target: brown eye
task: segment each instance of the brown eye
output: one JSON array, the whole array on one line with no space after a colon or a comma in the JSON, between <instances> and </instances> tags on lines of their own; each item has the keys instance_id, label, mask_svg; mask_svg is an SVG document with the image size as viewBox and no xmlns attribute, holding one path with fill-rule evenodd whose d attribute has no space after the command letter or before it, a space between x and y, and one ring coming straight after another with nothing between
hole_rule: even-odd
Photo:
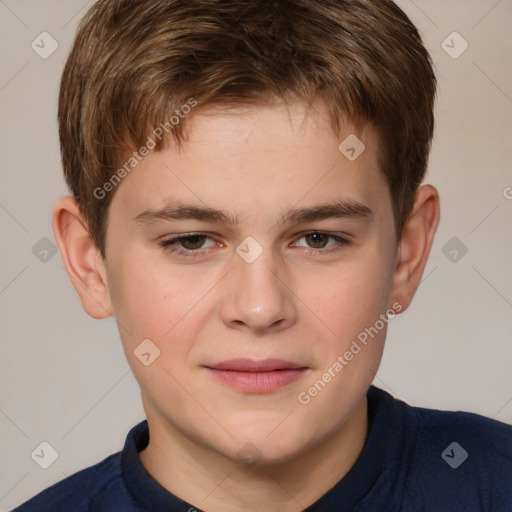
<instances>
[{"instance_id":1,"label":"brown eye","mask_svg":"<svg viewBox=\"0 0 512 512\"><path fill-rule=\"evenodd\" d=\"M349 246L351 243L349 239L335 234L324 232L317 232L313 231L302 235L292 246L301 247L308 253L320 255L335 251L340 250L345 246Z\"/></svg>"},{"instance_id":2,"label":"brown eye","mask_svg":"<svg viewBox=\"0 0 512 512\"><path fill-rule=\"evenodd\" d=\"M322 248L326 246L328 242L330 237L327 234L323 233L311 233L307 235L305 235L306 240L308 241L308 245L312 248L319 249L317 248Z\"/></svg>"},{"instance_id":3,"label":"brown eye","mask_svg":"<svg viewBox=\"0 0 512 512\"><path fill-rule=\"evenodd\" d=\"M214 241L209 235L198 233L187 234L179 236L169 239L160 241L160 244L165 251L168 252L174 253L181 256L190 256L201 255L207 249L211 248L216 245Z\"/></svg>"},{"instance_id":4,"label":"brown eye","mask_svg":"<svg viewBox=\"0 0 512 512\"><path fill-rule=\"evenodd\" d=\"M178 242L179 242L184 249L191 250L196 250L202 248L203 245L207 237L204 235L191 235L186 237L180 238Z\"/></svg>"}]
</instances>

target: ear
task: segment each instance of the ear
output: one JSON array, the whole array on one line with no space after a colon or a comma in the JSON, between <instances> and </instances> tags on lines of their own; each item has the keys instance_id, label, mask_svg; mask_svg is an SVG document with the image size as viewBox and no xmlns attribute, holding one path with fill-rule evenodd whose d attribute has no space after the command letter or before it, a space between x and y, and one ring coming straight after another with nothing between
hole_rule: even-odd
<instances>
[{"instance_id":1,"label":"ear","mask_svg":"<svg viewBox=\"0 0 512 512\"><path fill-rule=\"evenodd\" d=\"M393 279L393 287L392 302L397 301L402 307L401 312L405 311L409 305L420 283L432 245L435 232L439 223L440 216L439 195L437 189L429 184L419 187L416 193L413 209L404 227L400 241Z\"/></svg>"},{"instance_id":2,"label":"ear","mask_svg":"<svg viewBox=\"0 0 512 512\"><path fill-rule=\"evenodd\" d=\"M72 196L66 196L59 199L55 205L53 213L53 228L56 240L64 265L72 283L79 295L84 309L87 314L94 318L100 319L112 316L113 310L107 284L105 266L99 250L91 237L85 220L78 205Z\"/></svg>"}]
</instances>

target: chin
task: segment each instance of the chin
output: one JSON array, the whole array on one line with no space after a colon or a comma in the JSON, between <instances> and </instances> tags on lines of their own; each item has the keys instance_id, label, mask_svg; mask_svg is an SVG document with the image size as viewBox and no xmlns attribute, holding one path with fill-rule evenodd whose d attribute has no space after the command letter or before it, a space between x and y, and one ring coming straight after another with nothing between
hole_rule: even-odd
<instances>
[{"instance_id":1,"label":"chin","mask_svg":"<svg viewBox=\"0 0 512 512\"><path fill-rule=\"evenodd\" d=\"M272 421L259 421L255 419L250 425L246 424L232 427L230 431L234 437L229 446L230 458L234 457L240 461L251 465L274 464L285 463L297 457L313 440L305 438L300 426L292 423L286 425L286 415L274 415ZM232 451L234 445L236 451Z\"/></svg>"},{"instance_id":2,"label":"chin","mask_svg":"<svg viewBox=\"0 0 512 512\"><path fill-rule=\"evenodd\" d=\"M285 445L281 443L270 442L264 439L260 440L256 439L253 441L246 440L237 444L241 447L235 452L230 452L228 457L247 466L256 467L261 467L286 463L297 457L302 450L302 447L299 442L290 442Z\"/></svg>"}]
</instances>

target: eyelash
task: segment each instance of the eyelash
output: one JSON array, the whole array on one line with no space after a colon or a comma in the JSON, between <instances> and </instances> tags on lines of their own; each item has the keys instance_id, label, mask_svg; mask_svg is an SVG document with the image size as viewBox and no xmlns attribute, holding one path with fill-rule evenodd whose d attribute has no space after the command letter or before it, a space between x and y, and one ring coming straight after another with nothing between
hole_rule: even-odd
<instances>
[{"instance_id":1,"label":"eyelash","mask_svg":"<svg viewBox=\"0 0 512 512\"><path fill-rule=\"evenodd\" d=\"M213 241L212 237L205 233L195 232L182 235L169 239L161 241L160 244L165 252L172 253L178 256L182 256L192 258L204 256L204 252L201 252L201 248L194 250L188 250L180 248L174 245L178 243L182 240L195 236L204 237ZM311 231L303 234L297 240L313 234L326 235L329 239L333 239L338 243L337 246L326 248L320 248L316 249L312 248L304 248L306 253L314 255L324 254L334 252L340 250L342 246L349 246L351 241L343 237L320 231Z\"/></svg>"}]
</instances>

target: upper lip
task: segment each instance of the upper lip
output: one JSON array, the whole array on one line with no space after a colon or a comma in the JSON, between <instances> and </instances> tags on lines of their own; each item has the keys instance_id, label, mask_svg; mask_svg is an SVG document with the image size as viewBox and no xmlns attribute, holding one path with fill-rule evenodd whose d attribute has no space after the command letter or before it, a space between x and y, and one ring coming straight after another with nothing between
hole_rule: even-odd
<instances>
[{"instance_id":1,"label":"upper lip","mask_svg":"<svg viewBox=\"0 0 512 512\"><path fill-rule=\"evenodd\" d=\"M255 360L244 358L238 358L220 362L213 365L206 366L208 368L218 370L248 372L267 372L279 370L298 369L302 369L307 368L300 364L282 359L270 358L262 360Z\"/></svg>"}]
</instances>

